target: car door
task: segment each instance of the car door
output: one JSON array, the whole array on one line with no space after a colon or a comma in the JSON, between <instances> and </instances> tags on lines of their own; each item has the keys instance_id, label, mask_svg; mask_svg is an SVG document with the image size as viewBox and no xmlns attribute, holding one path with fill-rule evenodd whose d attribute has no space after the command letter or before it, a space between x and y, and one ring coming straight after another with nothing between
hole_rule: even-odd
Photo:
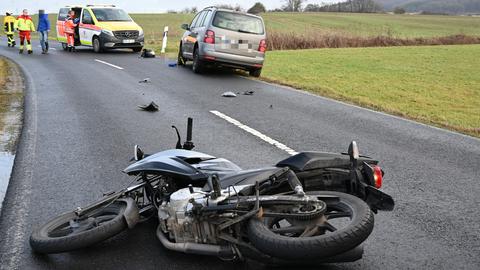
<instances>
[{"instance_id":1,"label":"car door","mask_svg":"<svg viewBox=\"0 0 480 270\"><path fill-rule=\"evenodd\" d=\"M204 11L202 11L195 16L190 25L188 30L186 32L183 39L182 44L183 51L185 56L192 58L193 56L193 51L195 42L196 44L197 38L197 34L195 31L198 22L201 16L204 15Z\"/></svg>"},{"instance_id":2,"label":"car door","mask_svg":"<svg viewBox=\"0 0 480 270\"><path fill-rule=\"evenodd\" d=\"M81 40L82 45L86 45L91 46L92 44L93 37L95 34L99 34L99 28L95 26L95 24L92 15L88 9L83 9L83 10L79 27L80 40Z\"/></svg>"},{"instance_id":3,"label":"car door","mask_svg":"<svg viewBox=\"0 0 480 270\"><path fill-rule=\"evenodd\" d=\"M56 24L57 40L60 42L67 43L66 38L64 30L65 30L65 19L67 18L68 14L69 8L61 8L58 14L58 16Z\"/></svg>"}]
</instances>

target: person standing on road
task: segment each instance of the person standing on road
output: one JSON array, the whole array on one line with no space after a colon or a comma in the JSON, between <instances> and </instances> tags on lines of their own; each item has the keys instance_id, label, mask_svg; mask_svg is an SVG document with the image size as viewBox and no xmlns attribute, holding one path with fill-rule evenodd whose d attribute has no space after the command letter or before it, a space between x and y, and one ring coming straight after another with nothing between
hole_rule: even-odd
<instances>
[{"instance_id":1,"label":"person standing on road","mask_svg":"<svg viewBox=\"0 0 480 270\"><path fill-rule=\"evenodd\" d=\"M75 51L75 30L78 24L79 20L80 19L75 18L75 11L71 10L70 10L68 14L68 16L65 22L65 31L64 31L67 37L68 51L73 52L71 51Z\"/></svg>"},{"instance_id":2,"label":"person standing on road","mask_svg":"<svg viewBox=\"0 0 480 270\"><path fill-rule=\"evenodd\" d=\"M27 45L26 46L28 51L28 55L33 53L31 42L31 32L35 32L35 26L33 22L31 17L28 14L28 10L24 8L22 15L19 16L15 22L15 29L19 31L20 43L20 49L19 53L21 54L23 53L25 40L27 41Z\"/></svg>"},{"instance_id":3,"label":"person standing on road","mask_svg":"<svg viewBox=\"0 0 480 270\"><path fill-rule=\"evenodd\" d=\"M16 43L14 39L15 23L16 19L13 17L11 12L6 12L6 17L5 15L3 23L4 27L4 31L7 37L8 43L8 47L13 47L17 44Z\"/></svg>"},{"instance_id":4,"label":"person standing on road","mask_svg":"<svg viewBox=\"0 0 480 270\"><path fill-rule=\"evenodd\" d=\"M39 10L39 19L37 29L38 33L39 31L40 38L40 42L42 49L42 54L46 54L47 53L49 48L48 39L48 33L50 30L50 23L48 18L48 14L46 14L44 10Z\"/></svg>"}]
</instances>

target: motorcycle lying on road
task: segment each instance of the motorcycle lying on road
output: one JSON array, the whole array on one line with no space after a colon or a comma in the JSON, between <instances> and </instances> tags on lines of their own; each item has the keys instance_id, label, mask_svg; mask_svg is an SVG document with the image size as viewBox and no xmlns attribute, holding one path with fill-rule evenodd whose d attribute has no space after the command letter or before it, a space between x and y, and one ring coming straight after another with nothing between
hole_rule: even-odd
<instances>
[{"instance_id":1,"label":"motorcycle lying on road","mask_svg":"<svg viewBox=\"0 0 480 270\"><path fill-rule=\"evenodd\" d=\"M316 152L303 152L290 157L271 167L249 170L244 170L229 160L193 151L192 132L193 120L189 117L187 127L187 139L182 146L178 129L174 126L178 139L176 148L146 156L139 147L135 145L134 162L123 171L135 178L136 184L116 192L104 195L102 199L88 206L58 216L32 232L29 243L36 253L59 253L87 247L109 238L154 216L158 217L157 237L166 249L187 253L216 256L225 260L238 260L249 258L268 263L311 262L346 262L361 259L363 252L362 244L374 229L374 214L379 210L392 211L394 206L393 198L380 191L384 174L376 160L360 155L356 143L352 141L347 153L339 154Z\"/></svg>"}]
</instances>

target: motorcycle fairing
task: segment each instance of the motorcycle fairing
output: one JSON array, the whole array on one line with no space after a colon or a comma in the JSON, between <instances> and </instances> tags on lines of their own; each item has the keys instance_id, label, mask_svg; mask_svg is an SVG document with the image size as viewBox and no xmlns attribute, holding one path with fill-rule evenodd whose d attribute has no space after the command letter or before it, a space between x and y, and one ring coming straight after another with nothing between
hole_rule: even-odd
<instances>
[{"instance_id":1,"label":"motorcycle fairing","mask_svg":"<svg viewBox=\"0 0 480 270\"><path fill-rule=\"evenodd\" d=\"M279 162L276 166L281 167L288 167L296 172L318 169L329 168L335 167L336 168L342 167L347 168L349 167L351 163L349 155L343 154L320 152L302 152L297 154ZM379 162L367 157L361 156L358 161L376 165Z\"/></svg>"},{"instance_id":2,"label":"motorcycle fairing","mask_svg":"<svg viewBox=\"0 0 480 270\"><path fill-rule=\"evenodd\" d=\"M154 154L132 164L125 169L124 172L130 175L136 175L143 172L150 173L156 173L173 176L177 178L182 178L185 180L192 181L205 180L208 176L189 164L206 160L215 159L215 157L198 152L179 149L172 149Z\"/></svg>"}]
</instances>

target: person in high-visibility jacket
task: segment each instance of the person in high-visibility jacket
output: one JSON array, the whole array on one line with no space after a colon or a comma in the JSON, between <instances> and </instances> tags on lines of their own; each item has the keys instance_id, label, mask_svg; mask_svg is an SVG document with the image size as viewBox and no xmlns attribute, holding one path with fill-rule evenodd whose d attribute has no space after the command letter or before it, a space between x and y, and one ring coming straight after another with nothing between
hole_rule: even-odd
<instances>
[{"instance_id":1,"label":"person in high-visibility jacket","mask_svg":"<svg viewBox=\"0 0 480 270\"><path fill-rule=\"evenodd\" d=\"M28 11L24 8L22 15L19 16L15 22L15 29L19 30L20 44L20 49L19 53L21 54L23 53L25 40L27 41L27 45L26 46L28 51L28 55L33 53L31 42L31 32L35 32L35 26L33 22L31 17L28 15Z\"/></svg>"},{"instance_id":2,"label":"person in high-visibility jacket","mask_svg":"<svg viewBox=\"0 0 480 270\"><path fill-rule=\"evenodd\" d=\"M68 14L68 16L65 21L64 27L64 31L67 38L68 49L67 50L71 52L71 51L75 51L75 30L79 22L79 19L75 18L75 12L76 11L70 10Z\"/></svg>"},{"instance_id":3,"label":"person in high-visibility jacket","mask_svg":"<svg viewBox=\"0 0 480 270\"><path fill-rule=\"evenodd\" d=\"M4 27L4 31L7 37L8 43L8 47L13 47L17 44L16 43L14 39L15 23L16 19L13 17L11 12L6 12L6 17L5 15L3 23Z\"/></svg>"}]
</instances>

